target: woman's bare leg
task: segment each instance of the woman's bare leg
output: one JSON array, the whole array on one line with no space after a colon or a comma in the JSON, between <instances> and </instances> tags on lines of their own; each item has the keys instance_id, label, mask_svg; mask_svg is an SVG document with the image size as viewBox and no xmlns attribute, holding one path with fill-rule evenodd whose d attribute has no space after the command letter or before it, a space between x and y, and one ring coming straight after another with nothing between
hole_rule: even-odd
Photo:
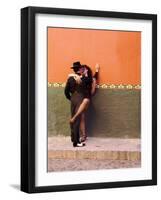
<instances>
[{"instance_id":1,"label":"woman's bare leg","mask_svg":"<svg viewBox=\"0 0 161 200\"><path fill-rule=\"evenodd\" d=\"M81 116L80 124L80 128L81 136L80 134L81 138L81 142L84 142L85 141L87 136L86 135L85 119L85 113L82 113Z\"/></svg>"},{"instance_id":2,"label":"woman's bare leg","mask_svg":"<svg viewBox=\"0 0 161 200\"><path fill-rule=\"evenodd\" d=\"M81 112L84 112L87 108L89 104L89 99L88 98L84 98L77 111L74 116L70 119L70 123L74 123L75 119L81 114L83 113Z\"/></svg>"}]
</instances>

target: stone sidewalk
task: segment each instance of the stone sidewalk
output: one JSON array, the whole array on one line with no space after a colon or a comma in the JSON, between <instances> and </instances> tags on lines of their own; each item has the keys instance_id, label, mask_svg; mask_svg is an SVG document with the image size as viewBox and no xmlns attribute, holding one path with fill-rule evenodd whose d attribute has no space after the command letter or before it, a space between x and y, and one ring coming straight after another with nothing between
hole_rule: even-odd
<instances>
[{"instance_id":1,"label":"stone sidewalk","mask_svg":"<svg viewBox=\"0 0 161 200\"><path fill-rule=\"evenodd\" d=\"M108 160L84 159L48 159L48 172L56 172L69 171L94 170L110 169L114 169L133 168L140 168L141 166L141 161L139 160L134 161L124 160Z\"/></svg>"},{"instance_id":2,"label":"stone sidewalk","mask_svg":"<svg viewBox=\"0 0 161 200\"><path fill-rule=\"evenodd\" d=\"M129 139L109 138L105 138L89 137L87 141L86 142L86 146L82 147L78 147L74 148L71 142L70 137L56 136L58 137L49 137L48 140L48 158L51 159L80 159L101 160L119 160L136 161L140 161L141 159L141 146L140 139Z\"/></svg>"}]
</instances>

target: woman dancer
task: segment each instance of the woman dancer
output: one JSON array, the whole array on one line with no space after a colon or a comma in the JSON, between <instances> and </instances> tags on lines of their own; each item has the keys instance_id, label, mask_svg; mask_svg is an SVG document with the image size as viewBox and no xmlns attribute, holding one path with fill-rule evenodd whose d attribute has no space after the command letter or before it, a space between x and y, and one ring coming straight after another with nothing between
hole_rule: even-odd
<instances>
[{"instance_id":1,"label":"woman dancer","mask_svg":"<svg viewBox=\"0 0 161 200\"><path fill-rule=\"evenodd\" d=\"M85 112L83 112L87 109L90 102L91 96L94 95L96 89L96 85L98 78L99 66L97 63L95 67L96 71L95 74L92 78L92 72L90 68L86 65L82 65L82 67L79 72L82 75L77 75L74 77L75 79L78 84L82 84L83 87L82 87L84 91L83 90L84 98L75 115L70 119L70 123L74 123L74 122L79 115L81 115L80 130L82 134L81 141L82 142L84 142L85 141L87 137L85 129Z\"/></svg>"}]
</instances>

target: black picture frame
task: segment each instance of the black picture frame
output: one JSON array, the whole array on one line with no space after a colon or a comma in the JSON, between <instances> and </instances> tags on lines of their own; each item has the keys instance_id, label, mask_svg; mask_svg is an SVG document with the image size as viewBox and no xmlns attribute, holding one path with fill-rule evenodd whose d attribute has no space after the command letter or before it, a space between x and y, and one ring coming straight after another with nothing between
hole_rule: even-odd
<instances>
[{"instance_id":1,"label":"black picture frame","mask_svg":"<svg viewBox=\"0 0 161 200\"><path fill-rule=\"evenodd\" d=\"M153 14L130 13L118 12L101 11L91 10L82 10L70 9L56 8L34 7L27 7L21 9L21 190L28 193L47 192L53 192L75 190L79 190L111 188L123 187L140 186L157 185L157 15ZM152 179L148 180L129 181L98 183L80 184L70 185L48 186L43 186L39 187L35 186L35 119L35 74L35 17L36 14L57 14L78 16L105 17L116 18L129 19L148 20L152 20Z\"/></svg>"}]
</instances>

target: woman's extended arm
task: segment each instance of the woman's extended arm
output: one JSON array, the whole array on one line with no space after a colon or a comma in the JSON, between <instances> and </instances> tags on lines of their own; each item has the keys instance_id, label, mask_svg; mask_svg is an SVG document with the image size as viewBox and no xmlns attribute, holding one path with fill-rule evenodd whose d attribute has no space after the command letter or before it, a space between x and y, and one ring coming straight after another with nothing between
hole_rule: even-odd
<instances>
[{"instance_id":1,"label":"woman's extended arm","mask_svg":"<svg viewBox=\"0 0 161 200\"><path fill-rule=\"evenodd\" d=\"M100 67L99 64L96 64L95 69L95 73L93 77L92 87L91 89L91 93L93 96L95 92L98 79L98 75Z\"/></svg>"}]
</instances>

